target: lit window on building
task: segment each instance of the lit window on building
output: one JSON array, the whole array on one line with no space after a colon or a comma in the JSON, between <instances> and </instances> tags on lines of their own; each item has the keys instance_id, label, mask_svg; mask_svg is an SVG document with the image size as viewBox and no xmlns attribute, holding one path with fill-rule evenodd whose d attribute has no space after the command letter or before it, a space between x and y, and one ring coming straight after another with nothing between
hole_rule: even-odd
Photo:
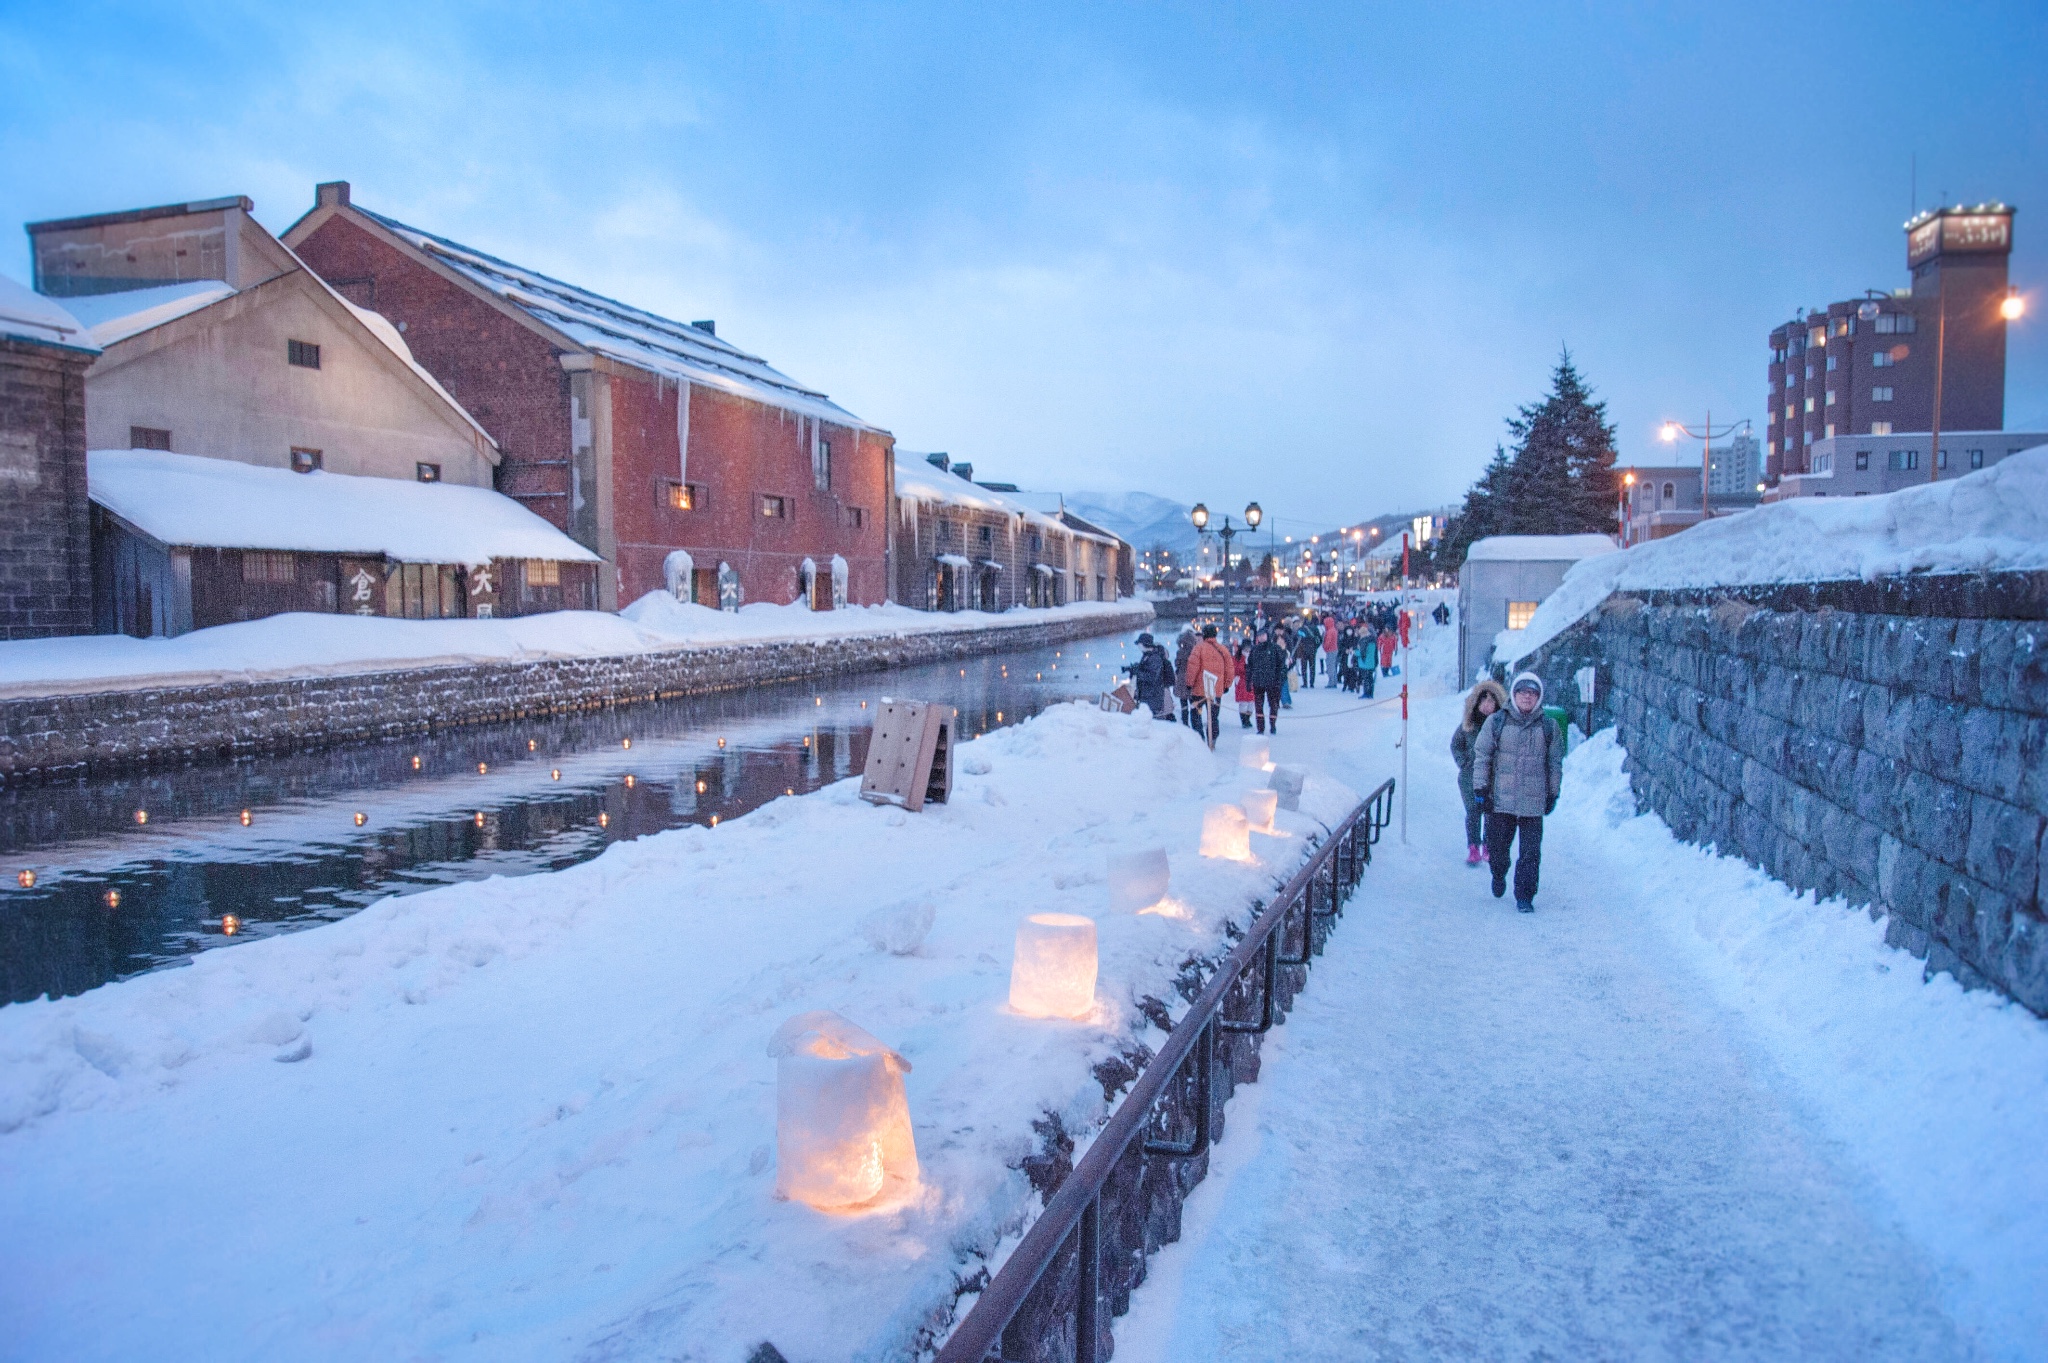
<instances>
[{"instance_id":1,"label":"lit window on building","mask_svg":"<svg viewBox=\"0 0 2048 1363\"><path fill-rule=\"evenodd\" d=\"M1892 434L1892 422L1872 422L1868 433L1879 436L1887 436Z\"/></svg>"},{"instance_id":2,"label":"lit window on building","mask_svg":"<svg viewBox=\"0 0 2048 1363\"><path fill-rule=\"evenodd\" d=\"M776 519L786 519L788 515L788 499L779 495L762 494L760 498L760 514L763 518Z\"/></svg>"},{"instance_id":3,"label":"lit window on building","mask_svg":"<svg viewBox=\"0 0 2048 1363\"><path fill-rule=\"evenodd\" d=\"M1514 630L1524 629L1528 626L1535 613L1539 603L1532 601L1510 601L1508 605L1507 628Z\"/></svg>"},{"instance_id":4,"label":"lit window on building","mask_svg":"<svg viewBox=\"0 0 2048 1363\"><path fill-rule=\"evenodd\" d=\"M560 585L560 562L555 560L535 559L524 560L524 575L525 585L530 588L545 587L556 587Z\"/></svg>"}]
</instances>

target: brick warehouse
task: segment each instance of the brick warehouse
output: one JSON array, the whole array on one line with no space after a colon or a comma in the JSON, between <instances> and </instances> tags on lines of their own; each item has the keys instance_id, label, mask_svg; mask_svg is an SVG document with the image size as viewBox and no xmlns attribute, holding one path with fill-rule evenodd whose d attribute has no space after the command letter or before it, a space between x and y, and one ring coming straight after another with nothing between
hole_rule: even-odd
<instances>
[{"instance_id":1,"label":"brick warehouse","mask_svg":"<svg viewBox=\"0 0 2048 1363\"><path fill-rule=\"evenodd\" d=\"M99 353L79 322L59 306L0 275L0 640L84 633L90 623L90 575L85 416L85 372Z\"/></svg>"},{"instance_id":2,"label":"brick warehouse","mask_svg":"<svg viewBox=\"0 0 2048 1363\"><path fill-rule=\"evenodd\" d=\"M401 326L413 354L495 438L502 454L497 487L603 557L599 604L608 610L665 586L708 606L743 599L787 603L807 593L822 607L835 578L843 577L847 601L876 604L887 598L893 437L719 338L710 322L684 325L579 289L355 206L346 182L319 185L315 208L284 234L284 241L344 296Z\"/></svg>"}]
</instances>

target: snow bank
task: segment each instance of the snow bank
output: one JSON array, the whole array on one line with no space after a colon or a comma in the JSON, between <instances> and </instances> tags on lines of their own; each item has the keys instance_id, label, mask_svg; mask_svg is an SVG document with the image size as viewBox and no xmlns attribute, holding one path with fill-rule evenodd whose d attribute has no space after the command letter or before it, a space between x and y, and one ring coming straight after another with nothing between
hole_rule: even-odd
<instances>
[{"instance_id":1,"label":"snow bank","mask_svg":"<svg viewBox=\"0 0 2048 1363\"><path fill-rule=\"evenodd\" d=\"M1967 573L2048 568L2048 447L2023 452L1965 477L1870 497L1787 499L1742 514L1710 520L1679 534L1580 563L1538 608L1521 642L1517 663L1592 611L1612 592L1877 578L1908 573Z\"/></svg>"},{"instance_id":2,"label":"snow bank","mask_svg":"<svg viewBox=\"0 0 2048 1363\"><path fill-rule=\"evenodd\" d=\"M479 565L498 558L599 562L599 557L509 497L487 488L261 467L229 460L144 450L96 450L87 454L90 498L166 545L379 555L408 563Z\"/></svg>"},{"instance_id":3,"label":"snow bank","mask_svg":"<svg viewBox=\"0 0 2048 1363\"><path fill-rule=\"evenodd\" d=\"M1247 775L1181 727L1071 704L964 745L953 800L917 816L864 804L851 780L721 825L644 837L561 873L476 882L385 901L336 924L202 956L190 966L0 1012L0 1310L17 1353L63 1359L744 1357L765 1338L790 1358L898 1357L947 1314L958 1283L1037 1203L1014 1164L1032 1149L1031 1122L1049 1109L1085 1133L1107 1112L1092 1066L1138 1040L1160 1044L1137 1001L1164 997L1189 954L1213 952L1354 795L1317 778L1256 861L1218 861L1195 854L1205 806L1234 800ZM774 1198L775 1073L768 1040L788 1018L821 1007L840 1014L902 1054L923 1184L916 1193L854 1216L827 1216ZM1097 1010L1083 1021L1028 1020L1007 1008L1012 941L1025 914L1053 911L1095 917L1101 946ZM1111 914L1108 859L1160 845L1170 852L1172 912Z\"/></svg>"},{"instance_id":4,"label":"snow bank","mask_svg":"<svg viewBox=\"0 0 2048 1363\"><path fill-rule=\"evenodd\" d=\"M1468 560L1493 561L1559 561L1582 560L1618 552L1619 546L1611 536L1589 533L1568 535L1513 535L1488 537L1472 543L1467 554Z\"/></svg>"},{"instance_id":5,"label":"snow bank","mask_svg":"<svg viewBox=\"0 0 2048 1363\"><path fill-rule=\"evenodd\" d=\"M171 686L347 674L436 666L620 655L715 645L869 636L900 636L933 631L1014 628L1080 617L1127 613L1133 603L1080 603L1054 608L1002 612L927 613L891 605L814 613L802 606L755 603L733 614L681 602L655 591L617 613L568 611L496 620L416 621L328 614L292 613L199 630L173 638L139 639L115 635L0 642L0 697L106 689L129 685Z\"/></svg>"}]
</instances>

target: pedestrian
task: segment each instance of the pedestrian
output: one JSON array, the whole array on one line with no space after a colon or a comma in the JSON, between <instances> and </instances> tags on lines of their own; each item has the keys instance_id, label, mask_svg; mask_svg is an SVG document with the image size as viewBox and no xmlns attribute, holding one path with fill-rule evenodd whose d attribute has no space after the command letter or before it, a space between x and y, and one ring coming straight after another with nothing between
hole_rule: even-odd
<instances>
[{"instance_id":1,"label":"pedestrian","mask_svg":"<svg viewBox=\"0 0 2048 1363\"><path fill-rule=\"evenodd\" d=\"M1474 687L1463 703L1461 722L1451 737L1451 751L1458 768L1458 784L1465 813L1466 865L1475 867L1481 865L1486 856L1483 813L1473 785L1474 749L1479 731L1486 719L1503 708L1506 698L1500 684L1487 678Z\"/></svg>"},{"instance_id":2,"label":"pedestrian","mask_svg":"<svg viewBox=\"0 0 2048 1363\"><path fill-rule=\"evenodd\" d=\"M1542 711L1543 683L1532 672L1517 673L1509 689L1510 704L1484 721L1474 745L1472 785L1485 813L1485 833L1495 898L1505 895L1512 846L1519 839L1519 855L1514 862L1514 886L1517 912L1533 913L1538 884L1544 817L1554 810L1561 789L1563 742L1556 726Z\"/></svg>"},{"instance_id":3,"label":"pedestrian","mask_svg":"<svg viewBox=\"0 0 2048 1363\"><path fill-rule=\"evenodd\" d=\"M1199 718L1198 729L1212 749L1217 741L1222 698L1230 691L1235 674L1230 654L1217 640L1216 625L1205 625L1198 642L1191 651L1183 676L1194 697L1192 707Z\"/></svg>"},{"instance_id":4,"label":"pedestrian","mask_svg":"<svg viewBox=\"0 0 2048 1363\"><path fill-rule=\"evenodd\" d=\"M1233 698L1236 704L1242 728L1248 730L1252 728L1253 690L1247 677L1245 667L1247 646L1241 643L1232 646L1232 659L1237 675L1233 690Z\"/></svg>"},{"instance_id":5,"label":"pedestrian","mask_svg":"<svg viewBox=\"0 0 2048 1363\"><path fill-rule=\"evenodd\" d=\"M1195 625L1191 621L1183 625L1177 640L1174 661L1174 690L1178 702L1180 722L1193 727L1192 703L1195 695L1186 682L1188 661L1198 641Z\"/></svg>"},{"instance_id":6,"label":"pedestrian","mask_svg":"<svg viewBox=\"0 0 2048 1363\"><path fill-rule=\"evenodd\" d=\"M1285 653L1266 632L1261 632L1255 639L1246 659L1246 678L1254 697L1254 704L1258 733L1277 733L1278 710L1288 671L1288 661Z\"/></svg>"},{"instance_id":7,"label":"pedestrian","mask_svg":"<svg viewBox=\"0 0 2048 1363\"><path fill-rule=\"evenodd\" d=\"M1135 663L1126 665L1123 670L1131 674L1135 683L1138 702L1148 707L1157 719L1172 718L1172 706L1167 692L1173 681L1173 664L1149 632L1139 635L1136 641L1141 650L1140 659Z\"/></svg>"},{"instance_id":8,"label":"pedestrian","mask_svg":"<svg viewBox=\"0 0 2048 1363\"><path fill-rule=\"evenodd\" d=\"M1307 622L1303 622L1296 630L1294 651L1303 689L1311 689L1315 686L1316 648L1315 635Z\"/></svg>"},{"instance_id":9,"label":"pedestrian","mask_svg":"<svg viewBox=\"0 0 2048 1363\"><path fill-rule=\"evenodd\" d=\"M1336 654L1338 639L1338 632L1334 617L1327 613L1323 616L1321 631L1321 642L1326 688L1337 686Z\"/></svg>"},{"instance_id":10,"label":"pedestrian","mask_svg":"<svg viewBox=\"0 0 2048 1363\"><path fill-rule=\"evenodd\" d=\"M1394 673L1394 662L1397 640L1393 629L1387 625L1383 624L1377 640L1378 659L1382 676L1391 677Z\"/></svg>"}]
</instances>

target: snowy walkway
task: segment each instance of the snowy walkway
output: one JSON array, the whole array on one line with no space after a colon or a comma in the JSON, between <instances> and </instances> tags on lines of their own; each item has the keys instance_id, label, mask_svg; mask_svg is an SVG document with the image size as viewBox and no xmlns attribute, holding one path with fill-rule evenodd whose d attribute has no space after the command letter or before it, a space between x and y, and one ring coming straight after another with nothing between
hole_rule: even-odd
<instances>
[{"instance_id":1,"label":"snowy walkway","mask_svg":"<svg viewBox=\"0 0 2048 1363\"><path fill-rule=\"evenodd\" d=\"M1632 818L1616 752L1604 738L1573 756L1565 806L1551 823L1538 914L1527 919L1488 895L1485 872L1461 865L1454 776L1442 748L1456 713L1449 698L1417 707L1408 848L1390 835L1289 1024L1275 1033L1261 1083L1242 1090L1207 1180L1188 1202L1182 1242L1163 1251L1118 1330L1118 1363L1173 1359L1884 1359L2042 1357L2048 1196L2034 1139L2048 1104L2048 1028L2020 1010L1919 978L1918 963L1888 951L1865 916L1798 900L1741 866L1674 845L1656 820ZM1274 757L1310 761L1363 790L1397 764L1398 707L1313 718L1357 703L1325 692L1298 701Z\"/></svg>"}]
</instances>

